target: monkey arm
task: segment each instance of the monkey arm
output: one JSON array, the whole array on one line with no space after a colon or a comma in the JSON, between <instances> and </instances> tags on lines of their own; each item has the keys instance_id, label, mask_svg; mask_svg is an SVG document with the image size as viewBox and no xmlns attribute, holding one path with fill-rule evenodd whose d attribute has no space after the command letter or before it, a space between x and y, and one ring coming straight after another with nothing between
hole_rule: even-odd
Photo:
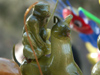
<instances>
[{"instance_id":1,"label":"monkey arm","mask_svg":"<svg viewBox=\"0 0 100 75\"><path fill-rule=\"evenodd\" d=\"M39 23L36 17L35 17L31 15L28 19L27 22L27 27L31 33L32 37L34 37L36 42L38 45L43 47L45 44L45 43L41 37L39 33L39 29L40 31L39 27Z\"/></svg>"},{"instance_id":2,"label":"monkey arm","mask_svg":"<svg viewBox=\"0 0 100 75\"><path fill-rule=\"evenodd\" d=\"M22 44L23 42L24 47L23 51L24 55L27 59L35 59L33 52L30 46L29 40L28 40L26 32L23 34ZM44 54L41 48L39 48L34 39L35 38L32 38L31 34L28 32L30 39L32 43L32 45L35 51L37 58L39 58Z\"/></svg>"}]
</instances>

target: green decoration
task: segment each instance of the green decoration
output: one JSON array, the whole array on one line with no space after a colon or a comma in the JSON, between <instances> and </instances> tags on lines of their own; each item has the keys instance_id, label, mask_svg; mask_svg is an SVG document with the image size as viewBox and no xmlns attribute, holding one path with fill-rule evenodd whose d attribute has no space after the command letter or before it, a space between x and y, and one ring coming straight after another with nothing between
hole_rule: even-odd
<instances>
[{"instance_id":1,"label":"green decoration","mask_svg":"<svg viewBox=\"0 0 100 75\"><path fill-rule=\"evenodd\" d=\"M82 10L86 16L94 21L99 24L100 24L100 19L95 16L81 7L79 7L78 10Z\"/></svg>"}]
</instances>

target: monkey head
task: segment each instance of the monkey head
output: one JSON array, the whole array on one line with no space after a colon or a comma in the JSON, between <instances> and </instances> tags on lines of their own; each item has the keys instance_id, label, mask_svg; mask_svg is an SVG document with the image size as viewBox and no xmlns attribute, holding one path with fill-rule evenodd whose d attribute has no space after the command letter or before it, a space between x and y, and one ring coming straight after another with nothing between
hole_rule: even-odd
<instances>
[{"instance_id":1,"label":"monkey head","mask_svg":"<svg viewBox=\"0 0 100 75\"><path fill-rule=\"evenodd\" d=\"M50 15L50 7L47 3L41 2L39 2L39 3L35 5L35 7L33 11L33 15L40 17L43 17L41 18L45 17L49 17Z\"/></svg>"}]
</instances>

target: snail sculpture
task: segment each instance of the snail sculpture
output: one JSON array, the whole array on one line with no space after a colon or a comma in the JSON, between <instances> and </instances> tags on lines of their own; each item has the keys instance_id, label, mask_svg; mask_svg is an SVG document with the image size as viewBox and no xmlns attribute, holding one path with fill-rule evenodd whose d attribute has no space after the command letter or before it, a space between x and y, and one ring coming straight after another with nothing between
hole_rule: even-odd
<instances>
[{"instance_id":1,"label":"snail sculpture","mask_svg":"<svg viewBox=\"0 0 100 75\"><path fill-rule=\"evenodd\" d=\"M41 2L40 2L35 5L34 10L30 16L28 18L26 22L29 37L32 42L32 46L33 46L37 57L42 71L43 75L82 75L82 73L81 71L74 61L72 52L71 48L70 37L70 31L69 24L72 18L72 15L69 15L64 21L60 20L57 16L54 17L54 21L55 25L52 27L51 32L51 44L49 40L50 32L47 28L47 26L48 18L50 14L49 10L50 8L48 4ZM35 59L35 57L30 46L29 41L27 37L27 33L24 27L23 34L23 38L22 42L24 46L23 52L25 57L25 61L21 64L20 68L21 66L22 75L40 75L39 69ZM51 53L50 57L47 57L46 55Z\"/></svg>"}]
</instances>

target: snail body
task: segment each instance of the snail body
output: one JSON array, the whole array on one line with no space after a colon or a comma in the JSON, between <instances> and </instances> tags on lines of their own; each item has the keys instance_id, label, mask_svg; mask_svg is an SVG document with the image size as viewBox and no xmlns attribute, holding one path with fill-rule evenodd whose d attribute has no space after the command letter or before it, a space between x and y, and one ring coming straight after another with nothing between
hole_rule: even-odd
<instances>
[{"instance_id":1,"label":"snail body","mask_svg":"<svg viewBox=\"0 0 100 75\"><path fill-rule=\"evenodd\" d=\"M22 65L21 63L21 69L22 75L34 75L32 74L36 75L40 75L39 69L35 60L34 60L30 62L27 62L26 59ZM50 62L48 62L48 58L46 57L42 57L39 61L39 62L43 75L51 75L50 70L48 68Z\"/></svg>"}]
</instances>

